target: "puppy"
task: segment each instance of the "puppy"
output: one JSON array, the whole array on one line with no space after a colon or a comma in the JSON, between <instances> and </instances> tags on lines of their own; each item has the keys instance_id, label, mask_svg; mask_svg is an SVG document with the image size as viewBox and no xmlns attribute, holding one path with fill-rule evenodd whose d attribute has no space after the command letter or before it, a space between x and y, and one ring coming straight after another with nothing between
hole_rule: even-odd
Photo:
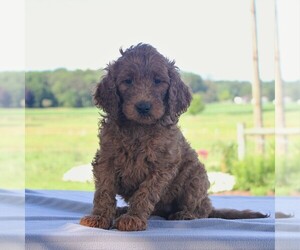
<instances>
[{"instance_id":1,"label":"puppy","mask_svg":"<svg viewBox=\"0 0 300 250\"><path fill-rule=\"evenodd\" d=\"M81 219L80 224L87 226L108 229L112 227L125 231L132 231L145 230L147 226L147 220L150 215L158 215L171 220L187 220L212 217L229 219L262 218L268 216L257 212L222 209L218 210L214 209L208 196L209 181L203 164L199 161L196 153L190 146L177 125L179 116L188 109L192 97L188 87L183 83L174 62L167 59L151 46L146 44L139 44L124 51L120 49L121 57L106 67L107 73L97 86L94 96L95 104L105 111L106 115L100 124L99 134L100 146L92 163L95 182L94 204L92 214ZM116 208L116 194L121 195L128 204L128 207Z\"/></svg>"}]
</instances>

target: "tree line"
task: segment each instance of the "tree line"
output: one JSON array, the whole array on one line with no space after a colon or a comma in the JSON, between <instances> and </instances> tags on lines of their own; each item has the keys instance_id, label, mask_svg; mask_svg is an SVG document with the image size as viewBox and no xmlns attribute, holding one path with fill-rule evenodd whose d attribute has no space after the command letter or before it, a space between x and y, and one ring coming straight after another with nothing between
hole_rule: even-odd
<instances>
[{"instance_id":1,"label":"tree line","mask_svg":"<svg viewBox=\"0 0 300 250\"><path fill-rule=\"evenodd\" d=\"M50 107L88 107L93 106L92 95L95 86L100 80L104 73L104 70L76 70L72 71L63 68L52 71L32 71L26 72L24 77L24 72L0 72L0 107L16 107L25 106L29 108L33 107L37 108ZM181 76L184 82L189 85L193 93L200 95L205 103L233 100L237 95L245 98L251 100L251 82L227 81L215 81L203 79L200 75L188 72L181 72ZM262 95L267 97L270 101L274 100L274 82L262 82ZM299 83L288 83L287 93L291 98L296 100L300 96Z\"/></svg>"}]
</instances>

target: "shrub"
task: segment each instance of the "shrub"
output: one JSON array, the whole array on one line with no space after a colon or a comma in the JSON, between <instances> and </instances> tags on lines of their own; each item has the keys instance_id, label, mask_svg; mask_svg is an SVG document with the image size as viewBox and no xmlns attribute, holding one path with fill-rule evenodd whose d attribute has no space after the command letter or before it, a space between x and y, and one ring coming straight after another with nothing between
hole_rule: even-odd
<instances>
[{"instance_id":1,"label":"shrub","mask_svg":"<svg viewBox=\"0 0 300 250\"><path fill-rule=\"evenodd\" d=\"M295 193L299 193L300 191L300 170L299 165L300 153L298 148L297 150L293 150L289 155L286 155L282 157L277 156L276 159L276 195L292 195Z\"/></svg>"},{"instance_id":2,"label":"shrub","mask_svg":"<svg viewBox=\"0 0 300 250\"><path fill-rule=\"evenodd\" d=\"M215 152L221 155L220 166L221 173L222 172L232 174L232 167L237 160L237 147L235 143L231 142L225 142L219 141L218 143L214 144L213 149Z\"/></svg>"},{"instance_id":3,"label":"shrub","mask_svg":"<svg viewBox=\"0 0 300 250\"><path fill-rule=\"evenodd\" d=\"M235 189L247 190L251 191L252 194L257 195L265 195L269 192L275 192L275 159L274 148L271 148L267 154L263 155L257 155L247 156L244 160L235 162L232 169L232 172L236 178L236 182Z\"/></svg>"},{"instance_id":4,"label":"shrub","mask_svg":"<svg viewBox=\"0 0 300 250\"><path fill-rule=\"evenodd\" d=\"M193 115L194 115L198 114L204 110L205 106L201 95L199 94L194 94L193 97L193 99L189 108L188 112Z\"/></svg>"},{"instance_id":5,"label":"shrub","mask_svg":"<svg viewBox=\"0 0 300 250\"><path fill-rule=\"evenodd\" d=\"M231 142L227 143L220 143L216 146L216 150L221 153L221 159L220 166L222 172L226 171L227 172L234 175L236 180L236 183L234 187L235 190L242 190L249 191L255 195L265 195L268 193L275 191L275 160L274 147L270 147L265 155L249 155L243 160L238 160L237 157L236 144Z\"/></svg>"}]
</instances>

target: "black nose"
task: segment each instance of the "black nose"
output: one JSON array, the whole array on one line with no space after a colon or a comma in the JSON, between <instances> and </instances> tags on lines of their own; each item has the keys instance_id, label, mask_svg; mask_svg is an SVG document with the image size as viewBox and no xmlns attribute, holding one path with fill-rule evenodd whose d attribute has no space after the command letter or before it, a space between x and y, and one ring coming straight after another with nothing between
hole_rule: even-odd
<instances>
[{"instance_id":1,"label":"black nose","mask_svg":"<svg viewBox=\"0 0 300 250\"><path fill-rule=\"evenodd\" d=\"M142 101L140 102L135 105L136 109L137 110L139 114L143 115L147 115L150 111L151 109L151 105L152 107L151 103Z\"/></svg>"}]
</instances>

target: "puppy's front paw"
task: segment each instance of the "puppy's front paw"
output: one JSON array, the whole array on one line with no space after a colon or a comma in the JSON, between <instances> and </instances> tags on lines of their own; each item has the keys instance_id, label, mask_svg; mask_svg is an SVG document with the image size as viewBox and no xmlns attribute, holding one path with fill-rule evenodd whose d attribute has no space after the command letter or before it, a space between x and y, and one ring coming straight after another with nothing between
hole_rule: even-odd
<instances>
[{"instance_id":1,"label":"puppy's front paw","mask_svg":"<svg viewBox=\"0 0 300 250\"><path fill-rule=\"evenodd\" d=\"M98 215L89 215L82 218L81 217L80 223L81 225L91 227L95 227L99 228L108 229L111 227L112 221L112 220L106 218Z\"/></svg>"},{"instance_id":2,"label":"puppy's front paw","mask_svg":"<svg viewBox=\"0 0 300 250\"><path fill-rule=\"evenodd\" d=\"M115 228L122 231L138 231L145 230L147 226L147 221L140 218L139 217L126 214L124 214L119 217L119 218L116 219L115 224Z\"/></svg>"}]
</instances>

